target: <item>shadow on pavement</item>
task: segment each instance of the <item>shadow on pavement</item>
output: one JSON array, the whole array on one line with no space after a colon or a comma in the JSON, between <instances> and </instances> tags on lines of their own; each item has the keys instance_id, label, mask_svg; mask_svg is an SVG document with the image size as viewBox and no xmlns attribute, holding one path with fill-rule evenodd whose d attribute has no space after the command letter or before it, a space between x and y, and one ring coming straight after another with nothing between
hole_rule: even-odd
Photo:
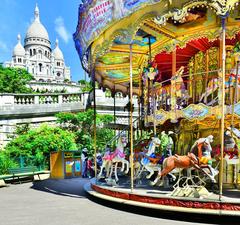
<instances>
[{"instance_id":1,"label":"shadow on pavement","mask_svg":"<svg viewBox=\"0 0 240 225\"><path fill-rule=\"evenodd\" d=\"M87 179L77 178L74 178L70 179L58 179L60 180L54 179L48 179L40 181L35 181L31 187L31 188L36 190L50 193L63 196L78 198L86 198L86 194L83 188L84 184L89 180Z\"/></svg>"},{"instance_id":2,"label":"shadow on pavement","mask_svg":"<svg viewBox=\"0 0 240 225\"><path fill-rule=\"evenodd\" d=\"M97 204L99 204L103 206L112 208L116 210L119 210L145 216L153 217L170 220L175 221L180 221L191 222L192 224L197 223L213 224L220 225L239 225L240 223L239 217L217 216L212 216L204 214L193 214L173 212L162 211L154 209L149 209L141 207L117 203L101 199L99 199L91 195L87 194L86 197Z\"/></svg>"}]
</instances>

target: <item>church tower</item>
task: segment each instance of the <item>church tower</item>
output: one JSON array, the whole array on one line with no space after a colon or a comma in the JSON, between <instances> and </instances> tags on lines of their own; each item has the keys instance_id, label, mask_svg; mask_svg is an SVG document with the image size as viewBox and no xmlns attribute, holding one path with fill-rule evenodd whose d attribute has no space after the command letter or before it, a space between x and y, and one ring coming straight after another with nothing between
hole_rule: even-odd
<instances>
[{"instance_id":1,"label":"church tower","mask_svg":"<svg viewBox=\"0 0 240 225\"><path fill-rule=\"evenodd\" d=\"M5 62L6 67L17 67L24 68L28 70L28 72L32 74L36 81L45 82L56 82L61 83L65 80L71 80L70 72L70 68L65 66L64 57L62 51L60 50L58 41L56 41L56 46L54 50L51 49L51 44L47 30L41 22L40 17L40 12L37 4L34 11L34 20L27 30L24 41L24 47L22 46L21 41L21 37L22 36L18 35L18 43L14 48L11 62Z\"/></svg>"}]
</instances>

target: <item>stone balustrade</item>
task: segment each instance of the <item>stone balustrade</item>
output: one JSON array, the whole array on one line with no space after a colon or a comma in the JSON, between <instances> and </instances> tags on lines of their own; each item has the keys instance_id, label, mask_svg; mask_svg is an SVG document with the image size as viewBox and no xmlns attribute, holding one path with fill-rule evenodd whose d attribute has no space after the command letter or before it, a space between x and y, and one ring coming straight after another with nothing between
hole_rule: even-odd
<instances>
[{"instance_id":1,"label":"stone balustrade","mask_svg":"<svg viewBox=\"0 0 240 225\"><path fill-rule=\"evenodd\" d=\"M26 115L30 116L31 115L40 115L47 114L45 115L54 114L60 112L75 112L84 110L86 106L86 102L88 97L88 93L80 93L54 94L0 94L0 118L9 117L23 117Z\"/></svg>"},{"instance_id":2,"label":"stone balustrade","mask_svg":"<svg viewBox=\"0 0 240 225\"><path fill-rule=\"evenodd\" d=\"M67 103L82 102L84 98L83 96L89 95L85 93L75 93L71 94L67 93L69 94L0 94L0 107L3 106L23 105L29 105L48 104L58 104Z\"/></svg>"},{"instance_id":3,"label":"stone balustrade","mask_svg":"<svg viewBox=\"0 0 240 225\"><path fill-rule=\"evenodd\" d=\"M79 112L85 110L89 95L88 93L61 93L59 94L51 93L49 94L0 94L0 150L10 141L9 137L13 134L17 125L29 123L33 126L38 126L42 123L54 124L56 120L55 114L59 112ZM114 103L114 99L109 96L105 96L104 92L98 89L97 88L96 93L97 113L102 114L109 114L113 115ZM115 96L116 110L115 112L117 124L127 125L129 121L129 113L126 109L124 112L124 108L129 101L129 97L124 97L120 94ZM137 99L135 96L133 101L135 111L134 109L133 117L135 118L139 117L137 108L138 106Z\"/></svg>"},{"instance_id":4,"label":"stone balustrade","mask_svg":"<svg viewBox=\"0 0 240 225\"><path fill-rule=\"evenodd\" d=\"M110 96L112 95L107 95L103 94L102 90L96 90L96 103L97 107L106 106L104 107L110 106L108 107L113 107L114 103L114 98ZM116 107L125 107L129 102L129 98L127 97L123 97L121 93L117 93L115 97L115 103ZM137 96L133 96L133 102L135 110L138 108L138 100Z\"/></svg>"}]
</instances>

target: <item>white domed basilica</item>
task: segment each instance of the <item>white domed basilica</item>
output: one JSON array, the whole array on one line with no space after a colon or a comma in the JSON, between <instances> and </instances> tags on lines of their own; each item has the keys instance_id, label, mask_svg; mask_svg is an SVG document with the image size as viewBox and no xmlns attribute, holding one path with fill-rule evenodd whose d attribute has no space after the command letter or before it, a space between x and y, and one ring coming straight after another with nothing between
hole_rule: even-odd
<instances>
[{"instance_id":1,"label":"white domed basilica","mask_svg":"<svg viewBox=\"0 0 240 225\"><path fill-rule=\"evenodd\" d=\"M60 50L58 40L56 40L55 48L53 51L51 48L51 43L49 39L48 32L40 21L39 9L37 5L34 12L35 18L34 20L28 29L24 41L24 47L22 46L21 41L21 37L19 34L17 38L18 42L13 51L12 60L9 62L5 62L5 67L18 67L27 69L29 73L33 75L36 81L49 82L56 82L61 83L66 80L71 80L70 72L70 68L65 66L64 57L62 51Z\"/></svg>"}]
</instances>

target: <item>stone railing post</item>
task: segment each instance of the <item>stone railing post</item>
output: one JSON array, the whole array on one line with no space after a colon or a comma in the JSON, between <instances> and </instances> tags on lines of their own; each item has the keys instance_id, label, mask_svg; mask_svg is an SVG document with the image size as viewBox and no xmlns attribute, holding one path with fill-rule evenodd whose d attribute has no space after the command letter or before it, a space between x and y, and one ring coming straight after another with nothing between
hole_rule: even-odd
<instances>
[{"instance_id":1,"label":"stone railing post","mask_svg":"<svg viewBox=\"0 0 240 225\"><path fill-rule=\"evenodd\" d=\"M62 104L63 102L63 96L62 95L58 95L58 104Z\"/></svg>"},{"instance_id":2,"label":"stone railing post","mask_svg":"<svg viewBox=\"0 0 240 225\"><path fill-rule=\"evenodd\" d=\"M35 95L34 98L34 104L39 104L39 95Z\"/></svg>"},{"instance_id":3,"label":"stone railing post","mask_svg":"<svg viewBox=\"0 0 240 225\"><path fill-rule=\"evenodd\" d=\"M8 94L10 95L6 95L2 94L4 95L0 95L0 105L3 106L10 105L14 105L14 95Z\"/></svg>"}]
</instances>

